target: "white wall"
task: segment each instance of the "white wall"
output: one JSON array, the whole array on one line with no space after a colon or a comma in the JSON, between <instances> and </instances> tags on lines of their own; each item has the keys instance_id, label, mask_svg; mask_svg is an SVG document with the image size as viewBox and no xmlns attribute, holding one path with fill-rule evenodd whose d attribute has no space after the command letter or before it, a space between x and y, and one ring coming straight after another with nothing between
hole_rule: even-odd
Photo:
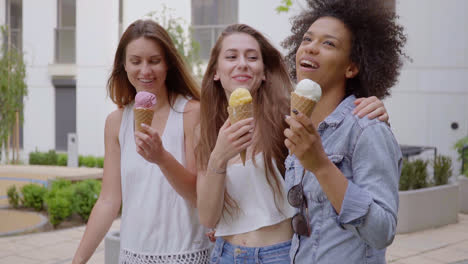
<instances>
[{"instance_id":1,"label":"white wall","mask_svg":"<svg viewBox=\"0 0 468 264\"><path fill-rule=\"evenodd\" d=\"M118 44L118 1L110 0L102 0L98 1L90 0L77 1L76 40L77 89L76 90L78 150L80 155L104 155L104 127L106 116L116 108L108 97L106 88L107 80L111 72L113 60L116 48Z\"/></svg>"},{"instance_id":2,"label":"white wall","mask_svg":"<svg viewBox=\"0 0 468 264\"><path fill-rule=\"evenodd\" d=\"M454 162L454 171L458 173L460 168L460 162L455 162L458 155L453 148L454 143L459 139L468 134L468 35L466 31L468 20L466 13L468 9L468 1L462 0L436 0L424 1L424 5L419 0L402 0L397 3L397 11L401 17L401 23L405 26L408 37L407 51L413 62L407 62L402 72L399 83L393 90L393 96L385 102L390 115L390 120L398 141L402 144L436 146L440 154L451 156ZM450 126L452 122L457 122L459 126L458 130L452 130Z\"/></svg>"},{"instance_id":3,"label":"white wall","mask_svg":"<svg viewBox=\"0 0 468 264\"><path fill-rule=\"evenodd\" d=\"M267 37L275 46L279 50L286 56L285 50L279 45L283 40L290 35L291 27L289 19L300 12L304 6L304 0L297 0L291 7L289 12L285 13L277 13L275 9L280 3L280 1L262 0L250 1L252 0L239 0L239 23L247 24L258 30Z\"/></svg>"},{"instance_id":4,"label":"white wall","mask_svg":"<svg viewBox=\"0 0 468 264\"><path fill-rule=\"evenodd\" d=\"M28 88L28 95L25 100L24 115L24 153L26 154L37 149L40 151L47 151L55 148L55 92L48 74L48 65L53 62L54 54L54 30L57 20L56 13L56 0L23 0L23 48L27 69L26 80Z\"/></svg>"},{"instance_id":5,"label":"white wall","mask_svg":"<svg viewBox=\"0 0 468 264\"><path fill-rule=\"evenodd\" d=\"M6 23L6 1L4 0L0 0L0 25L5 25Z\"/></svg>"},{"instance_id":6,"label":"white wall","mask_svg":"<svg viewBox=\"0 0 468 264\"><path fill-rule=\"evenodd\" d=\"M174 13L175 17L183 17L189 25L191 22L191 0L176 0L178 1L168 0L123 0L124 11L123 26L123 32L126 27L134 21L142 18L149 13L155 11L162 10L162 5L164 4L169 8L174 9Z\"/></svg>"}]
</instances>

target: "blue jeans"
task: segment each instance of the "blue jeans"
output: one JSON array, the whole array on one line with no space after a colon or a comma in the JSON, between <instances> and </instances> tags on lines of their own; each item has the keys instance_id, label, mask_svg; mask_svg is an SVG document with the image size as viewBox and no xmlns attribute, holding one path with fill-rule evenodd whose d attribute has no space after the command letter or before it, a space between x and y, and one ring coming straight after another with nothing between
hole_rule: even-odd
<instances>
[{"instance_id":1,"label":"blue jeans","mask_svg":"<svg viewBox=\"0 0 468 264\"><path fill-rule=\"evenodd\" d=\"M239 263L246 264L290 264L290 260L289 253L291 245L291 241L284 242L270 246L260 247L247 247L230 244L221 238L217 238L214 248L211 254L211 264L235 264Z\"/></svg>"}]
</instances>

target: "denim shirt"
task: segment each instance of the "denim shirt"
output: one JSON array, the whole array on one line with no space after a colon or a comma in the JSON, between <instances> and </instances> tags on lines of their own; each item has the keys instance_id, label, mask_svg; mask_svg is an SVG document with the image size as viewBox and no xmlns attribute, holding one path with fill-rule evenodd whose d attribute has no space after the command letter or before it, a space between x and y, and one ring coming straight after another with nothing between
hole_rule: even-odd
<instances>
[{"instance_id":1,"label":"denim shirt","mask_svg":"<svg viewBox=\"0 0 468 264\"><path fill-rule=\"evenodd\" d=\"M376 119L370 120L366 117L360 119L352 114L355 97L350 96L343 100L340 104L318 127L324 149L329 158L340 170L348 180L348 184L342 205L341 212L337 213L327 198L314 174L309 171L305 173L303 180L304 192L308 205L308 216L312 232L310 237L294 235L290 253L291 261L295 263L312 263L316 264L331 263L385 263L385 250L392 242L396 233L398 202L398 184L401 170L402 156L399 146L390 129L386 124ZM288 190L293 186L300 183L302 174L304 170L298 159L294 156L289 156L286 160L286 186Z\"/></svg>"}]
</instances>

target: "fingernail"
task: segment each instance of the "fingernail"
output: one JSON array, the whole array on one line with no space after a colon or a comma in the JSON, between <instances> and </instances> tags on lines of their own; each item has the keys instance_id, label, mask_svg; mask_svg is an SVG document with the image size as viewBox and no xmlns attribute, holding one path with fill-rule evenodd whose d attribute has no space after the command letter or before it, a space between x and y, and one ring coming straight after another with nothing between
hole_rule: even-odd
<instances>
[{"instance_id":1,"label":"fingernail","mask_svg":"<svg viewBox=\"0 0 468 264\"><path fill-rule=\"evenodd\" d=\"M147 124L141 123L141 126L145 128L149 127L146 125Z\"/></svg>"},{"instance_id":2,"label":"fingernail","mask_svg":"<svg viewBox=\"0 0 468 264\"><path fill-rule=\"evenodd\" d=\"M300 114L299 113L296 109L293 109L292 112L296 115Z\"/></svg>"}]
</instances>

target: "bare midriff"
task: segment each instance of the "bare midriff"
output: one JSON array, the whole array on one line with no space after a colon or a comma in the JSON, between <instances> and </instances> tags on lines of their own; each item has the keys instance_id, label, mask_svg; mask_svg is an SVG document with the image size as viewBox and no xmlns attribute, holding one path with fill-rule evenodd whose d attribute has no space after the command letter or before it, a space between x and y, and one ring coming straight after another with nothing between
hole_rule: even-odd
<instances>
[{"instance_id":1,"label":"bare midriff","mask_svg":"<svg viewBox=\"0 0 468 264\"><path fill-rule=\"evenodd\" d=\"M223 239L232 244L241 246L250 247L263 247L272 245L291 240L293 235L293 231L291 225L291 217L279 223L274 225L264 227L250 232L228 236L224 236Z\"/></svg>"}]
</instances>

